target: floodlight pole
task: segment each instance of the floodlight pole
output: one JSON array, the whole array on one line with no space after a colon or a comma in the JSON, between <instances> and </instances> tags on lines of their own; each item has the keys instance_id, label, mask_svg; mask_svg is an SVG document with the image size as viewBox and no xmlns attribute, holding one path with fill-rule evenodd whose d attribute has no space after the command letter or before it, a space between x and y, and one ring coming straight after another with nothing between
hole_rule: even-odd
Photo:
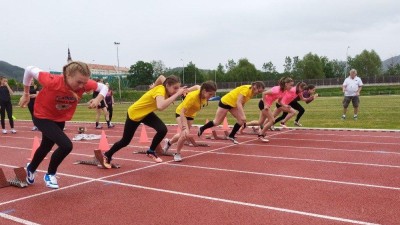
<instances>
[{"instance_id":1,"label":"floodlight pole","mask_svg":"<svg viewBox=\"0 0 400 225\"><path fill-rule=\"evenodd\" d=\"M120 44L120 42L114 42L114 44L117 48L117 71L116 69L117 73L118 80L119 90L119 98L121 102L121 79L119 73L119 54L118 47Z\"/></svg>"},{"instance_id":2,"label":"floodlight pole","mask_svg":"<svg viewBox=\"0 0 400 225\"><path fill-rule=\"evenodd\" d=\"M344 77L346 80L348 65L348 51L350 47L351 46L348 46L346 52L346 64L344 73Z\"/></svg>"}]
</instances>

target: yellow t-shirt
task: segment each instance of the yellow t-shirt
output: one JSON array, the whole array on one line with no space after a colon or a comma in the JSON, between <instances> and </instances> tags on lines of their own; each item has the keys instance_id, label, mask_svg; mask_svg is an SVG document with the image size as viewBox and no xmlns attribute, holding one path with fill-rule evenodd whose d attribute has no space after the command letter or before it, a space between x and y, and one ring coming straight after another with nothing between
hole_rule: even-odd
<instances>
[{"instance_id":1,"label":"yellow t-shirt","mask_svg":"<svg viewBox=\"0 0 400 225\"><path fill-rule=\"evenodd\" d=\"M136 121L140 121L147 115L157 110L156 99L157 96L161 96L166 97L166 91L164 86L162 85L158 85L145 93L142 97L128 108L128 115L131 120Z\"/></svg>"},{"instance_id":2,"label":"yellow t-shirt","mask_svg":"<svg viewBox=\"0 0 400 225\"><path fill-rule=\"evenodd\" d=\"M199 110L201 109L201 107L207 103L207 99L201 99L201 103L200 100L200 90L196 90L187 94L184 100L176 109L176 113L179 115L183 107L184 108L186 109L185 116L185 117L189 117L194 118Z\"/></svg>"},{"instance_id":3,"label":"yellow t-shirt","mask_svg":"<svg viewBox=\"0 0 400 225\"><path fill-rule=\"evenodd\" d=\"M236 88L225 95L221 98L221 102L226 105L228 105L232 107L237 107L237 103L238 95L240 94L243 96L242 101L243 106L253 95L251 87L251 85L243 85Z\"/></svg>"}]
</instances>

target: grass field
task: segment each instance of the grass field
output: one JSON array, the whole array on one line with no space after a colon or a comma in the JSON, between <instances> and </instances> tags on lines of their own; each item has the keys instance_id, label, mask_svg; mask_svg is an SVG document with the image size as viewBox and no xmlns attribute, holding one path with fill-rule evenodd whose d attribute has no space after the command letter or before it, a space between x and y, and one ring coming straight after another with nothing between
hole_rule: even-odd
<instances>
[{"instance_id":1,"label":"grass field","mask_svg":"<svg viewBox=\"0 0 400 225\"><path fill-rule=\"evenodd\" d=\"M300 121L305 127L342 128L377 129L400 129L400 96L396 95L385 96L384 94L377 96L360 96L360 102L359 118L356 122L352 119L353 111L351 104L349 107L346 120L341 120L342 110L342 104L341 106L342 97L320 97L310 104L306 104L302 102L303 107L307 110ZM213 119L216 111L218 102L209 102L209 105L201 110L198 114L195 120L195 124L203 124L206 119ZM85 105L79 105L72 121L94 121L95 115L95 111L87 109ZM259 112L257 99L252 99L246 104L245 109L247 121L258 119ZM127 109L131 104L116 104L114 110L113 122L125 122ZM156 112L165 123L176 123L174 111L179 103L178 101L163 112ZM30 120L30 115L27 108L21 108L14 105L14 115L17 119L26 120ZM235 120L232 115L228 115L229 124L233 125ZM286 124L293 127L293 118Z\"/></svg>"}]
</instances>

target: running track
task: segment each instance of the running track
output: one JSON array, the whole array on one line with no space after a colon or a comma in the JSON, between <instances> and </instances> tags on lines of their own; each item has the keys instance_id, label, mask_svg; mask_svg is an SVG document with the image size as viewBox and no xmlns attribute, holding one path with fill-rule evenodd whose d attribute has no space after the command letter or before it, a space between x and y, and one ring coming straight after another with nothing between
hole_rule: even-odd
<instances>
[{"instance_id":1,"label":"running track","mask_svg":"<svg viewBox=\"0 0 400 225\"><path fill-rule=\"evenodd\" d=\"M172 157L162 156L164 163L155 164L143 154L131 154L135 150L145 150L147 144L139 143L140 126L131 144L117 153L113 161L123 168L107 170L85 165L72 165L77 160L90 159L98 146L99 140L74 142L74 150L59 167L58 173L60 189L54 190L45 187L42 178L50 159L42 161L35 184L23 189L11 187L0 189L0 224L400 224L400 132L376 131L288 130L269 132L270 143L266 144L258 142L255 135L239 135L240 146L224 140L215 141L204 139L212 147L184 147L183 155L184 161L180 163L173 162ZM30 157L34 135L41 138L40 133L30 131L31 122L16 121L17 134L0 135L0 166L9 178L14 167L24 166ZM89 130L85 133L100 134L91 124L68 123L66 132L72 139L79 126L85 125ZM105 129L110 145L119 139L124 125L118 124L115 129ZM169 126L168 138L176 132L176 126ZM148 136L153 137L154 131L147 127Z\"/></svg>"}]
</instances>

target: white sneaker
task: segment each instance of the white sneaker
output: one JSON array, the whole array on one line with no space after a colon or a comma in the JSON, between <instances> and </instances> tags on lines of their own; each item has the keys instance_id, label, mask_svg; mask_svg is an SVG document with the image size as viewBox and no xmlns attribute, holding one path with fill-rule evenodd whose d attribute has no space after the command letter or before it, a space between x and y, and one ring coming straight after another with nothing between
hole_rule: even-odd
<instances>
[{"instance_id":1,"label":"white sneaker","mask_svg":"<svg viewBox=\"0 0 400 225\"><path fill-rule=\"evenodd\" d=\"M175 153L174 156L174 161L177 162L181 162L182 160L181 154L177 153Z\"/></svg>"},{"instance_id":2,"label":"white sneaker","mask_svg":"<svg viewBox=\"0 0 400 225\"><path fill-rule=\"evenodd\" d=\"M102 127L103 126L99 125L94 128L96 129L102 129Z\"/></svg>"},{"instance_id":3,"label":"white sneaker","mask_svg":"<svg viewBox=\"0 0 400 225\"><path fill-rule=\"evenodd\" d=\"M236 139L235 137L228 137L228 140L230 140L235 144L239 144L239 143Z\"/></svg>"},{"instance_id":4,"label":"white sneaker","mask_svg":"<svg viewBox=\"0 0 400 225\"><path fill-rule=\"evenodd\" d=\"M44 180L46 184L47 187L54 189L58 189L59 187L57 181L56 175L51 175L46 173L44 176Z\"/></svg>"},{"instance_id":5,"label":"white sneaker","mask_svg":"<svg viewBox=\"0 0 400 225\"><path fill-rule=\"evenodd\" d=\"M3 129L2 132L3 134L7 134L7 130L5 129Z\"/></svg>"},{"instance_id":6,"label":"white sneaker","mask_svg":"<svg viewBox=\"0 0 400 225\"><path fill-rule=\"evenodd\" d=\"M268 143L269 141L266 137L262 135L258 135L258 138L261 142Z\"/></svg>"},{"instance_id":7,"label":"white sneaker","mask_svg":"<svg viewBox=\"0 0 400 225\"><path fill-rule=\"evenodd\" d=\"M33 131L37 131L39 129L35 126L33 126L31 130Z\"/></svg>"},{"instance_id":8,"label":"white sneaker","mask_svg":"<svg viewBox=\"0 0 400 225\"><path fill-rule=\"evenodd\" d=\"M301 125L300 123L295 121L294 124L295 126L302 127L302 123Z\"/></svg>"},{"instance_id":9,"label":"white sneaker","mask_svg":"<svg viewBox=\"0 0 400 225\"><path fill-rule=\"evenodd\" d=\"M11 133L15 134L16 133L18 132L14 129L11 129Z\"/></svg>"},{"instance_id":10,"label":"white sneaker","mask_svg":"<svg viewBox=\"0 0 400 225\"><path fill-rule=\"evenodd\" d=\"M285 128L289 128L285 125L286 124L281 122L280 125L281 127L287 129Z\"/></svg>"},{"instance_id":11,"label":"white sneaker","mask_svg":"<svg viewBox=\"0 0 400 225\"><path fill-rule=\"evenodd\" d=\"M166 154L171 146L171 145L168 144L169 140L170 139L166 138L164 140L164 145L162 149L163 149L163 153Z\"/></svg>"}]
</instances>

